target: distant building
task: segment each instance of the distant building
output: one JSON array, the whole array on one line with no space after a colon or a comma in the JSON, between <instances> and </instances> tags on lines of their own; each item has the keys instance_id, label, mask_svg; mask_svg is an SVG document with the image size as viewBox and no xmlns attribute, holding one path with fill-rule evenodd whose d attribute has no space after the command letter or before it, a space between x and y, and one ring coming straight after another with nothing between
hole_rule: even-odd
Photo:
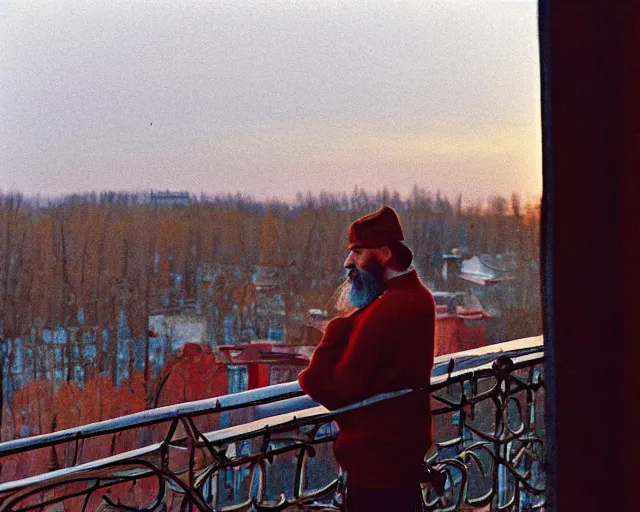
<instances>
[{"instance_id":1,"label":"distant building","mask_svg":"<svg viewBox=\"0 0 640 512\"><path fill-rule=\"evenodd\" d=\"M282 342L283 340L283 335L282 331L284 331L280 328L274 328L270 327L268 331L268 340L271 341L278 342Z\"/></svg>"},{"instance_id":2,"label":"distant building","mask_svg":"<svg viewBox=\"0 0 640 512\"><path fill-rule=\"evenodd\" d=\"M456 292L433 292L436 305L435 345L435 356L487 346L487 320L492 316L485 311L477 298L472 293Z\"/></svg>"},{"instance_id":3,"label":"distant building","mask_svg":"<svg viewBox=\"0 0 640 512\"><path fill-rule=\"evenodd\" d=\"M510 262L501 255L493 257L486 254L475 256L461 262L460 268L459 277L479 286L487 286L500 283L504 281L513 279L512 273L514 269Z\"/></svg>"},{"instance_id":4,"label":"distant building","mask_svg":"<svg viewBox=\"0 0 640 512\"><path fill-rule=\"evenodd\" d=\"M187 343L192 343L201 344L206 342L206 321L204 317L193 313L177 313L173 314L164 314L150 315L148 325L149 330L154 332L158 338L163 338L169 342L172 351L178 350Z\"/></svg>"},{"instance_id":5,"label":"distant building","mask_svg":"<svg viewBox=\"0 0 640 512\"><path fill-rule=\"evenodd\" d=\"M285 306L282 281L283 281L282 270L276 267L270 267L260 266L256 271L252 278L252 284L254 288L255 298L255 321L256 333L258 337L266 337L273 341L284 341L287 336L285 321Z\"/></svg>"},{"instance_id":6,"label":"distant building","mask_svg":"<svg viewBox=\"0 0 640 512\"><path fill-rule=\"evenodd\" d=\"M316 309L309 309L307 313L306 323L303 328L302 338L298 344L302 346L312 346L314 347L319 344L323 334L330 319L326 310Z\"/></svg>"},{"instance_id":7,"label":"distant building","mask_svg":"<svg viewBox=\"0 0 640 512\"><path fill-rule=\"evenodd\" d=\"M448 281L449 272L460 268L460 263L463 257L457 253L455 254L442 254L442 278L445 282Z\"/></svg>"},{"instance_id":8,"label":"distant building","mask_svg":"<svg viewBox=\"0 0 640 512\"><path fill-rule=\"evenodd\" d=\"M307 313L307 320L310 321L319 321L326 320L328 317L328 313L326 310L316 309L309 309Z\"/></svg>"},{"instance_id":9,"label":"distant building","mask_svg":"<svg viewBox=\"0 0 640 512\"><path fill-rule=\"evenodd\" d=\"M191 205L191 199L189 193L181 191L177 192L163 191L165 192L153 192L152 190L150 198L152 204L157 205L166 205L183 206L185 207Z\"/></svg>"},{"instance_id":10,"label":"distant building","mask_svg":"<svg viewBox=\"0 0 640 512\"><path fill-rule=\"evenodd\" d=\"M229 392L232 393L296 380L298 375L309 364L309 358L294 347L283 345L266 340L257 340L245 345L225 345L217 347L220 360L229 366Z\"/></svg>"},{"instance_id":11,"label":"distant building","mask_svg":"<svg viewBox=\"0 0 640 512\"><path fill-rule=\"evenodd\" d=\"M509 332L513 332L514 326L528 326L528 320L523 317L523 299L526 283L523 279L524 268L518 266L516 255L510 252L502 254L480 254L458 260L455 265L457 270L454 274L450 268L443 267L442 274L444 285L448 290L468 290L478 301L484 311L488 313L493 320L487 322L487 343L490 344L506 340ZM458 258L450 257L449 262Z\"/></svg>"},{"instance_id":12,"label":"distant building","mask_svg":"<svg viewBox=\"0 0 640 512\"><path fill-rule=\"evenodd\" d=\"M302 370L309 365L309 356L293 347L271 342L267 340L257 340L248 344L240 345L225 345L217 347L216 354L218 359L227 366L228 376L228 393L231 394L281 383L295 381ZM220 417L220 428L253 420L253 408L244 409L222 413Z\"/></svg>"}]
</instances>

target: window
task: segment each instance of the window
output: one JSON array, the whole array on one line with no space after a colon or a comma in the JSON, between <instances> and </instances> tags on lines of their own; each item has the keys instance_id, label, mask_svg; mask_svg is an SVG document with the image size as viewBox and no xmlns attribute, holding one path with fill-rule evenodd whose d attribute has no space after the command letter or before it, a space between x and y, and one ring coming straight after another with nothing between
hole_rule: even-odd
<instances>
[{"instance_id":1,"label":"window","mask_svg":"<svg viewBox=\"0 0 640 512\"><path fill-rule=\"evenodd\" d=\"M228 365L228 393L231 394L240 392L248 390L248 373L247 366L243 365Z\"/></svg>"}]
</instances>

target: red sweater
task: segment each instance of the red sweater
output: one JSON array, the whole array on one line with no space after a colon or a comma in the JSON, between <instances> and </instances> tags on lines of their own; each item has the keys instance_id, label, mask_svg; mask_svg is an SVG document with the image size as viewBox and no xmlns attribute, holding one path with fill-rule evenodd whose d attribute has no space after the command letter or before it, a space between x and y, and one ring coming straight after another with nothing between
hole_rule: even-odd
<instances>
[{"instance_id":1,"label":"red sweater","mask_svg":"<svg viewBox=\"0 0 640 512\"><path fill-rule=\"evenodd\" d=\"M412 271L387 281L385 293L366 307L334 319L330 322L320 343L315 349L308 368L301 373L298 380L302 388L311 398L332 410L364 399L379 393L429 385L434 353L435 303L431 294L421 282L416 272ZM334 446L334 452L339 463L348 473L348 480L356 486L368 488L396 488L409 486L420 481L422 462L432 442L432 426L428 391L388 400L340 415L336 420L340 428L340 434Z\"/></svg>"}]
</instances>

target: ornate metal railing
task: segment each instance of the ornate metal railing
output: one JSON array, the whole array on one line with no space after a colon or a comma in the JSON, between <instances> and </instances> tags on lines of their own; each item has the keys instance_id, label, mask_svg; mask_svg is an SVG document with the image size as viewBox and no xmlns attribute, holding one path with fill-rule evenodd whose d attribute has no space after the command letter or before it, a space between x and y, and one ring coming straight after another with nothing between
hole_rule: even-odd
<instances>
[{"instance_id":1,"label":"ornate metal railing","mask_svg":"<svg viewBox=\"0 0 640 512\"><path fill-rule=\"evenodd\" d=\"M331 444L337 435L336 416L346 411L416 391L408 390L385 394L331 412L309 400L294 382L211 399L165 407L50 434L0 443L0 463L37 454L44 459L67 460L67 466L0 484L0 511L208 511L305 509L310 510L342 510L345 477L333 458ZM510 511L544 509L542 338L530 338L437 358L432 374L431 385L436 442L426 461L433 479L423 488L426 510L491 510ZM118 435L135 432L143 447L88 461L84 460L88 444L117 446ZM242 424L206 432L207 418L223 413L241 415Z\"/></svg>"}]
</instances>

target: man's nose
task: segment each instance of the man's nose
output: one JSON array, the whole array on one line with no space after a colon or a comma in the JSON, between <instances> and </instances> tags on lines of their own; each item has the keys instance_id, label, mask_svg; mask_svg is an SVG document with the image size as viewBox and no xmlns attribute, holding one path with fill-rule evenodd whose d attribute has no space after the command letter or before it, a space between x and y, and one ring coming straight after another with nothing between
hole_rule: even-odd
<instances>
[{"instance_id":1,"label":"man's nose","mask_svg":"<svg viewBox=\"0 0 640 512\"><path fill-rule=\"evenodd\" d=\"M355 266L355 262L354 253L352 252L350 252L346 259L344 263L344 267L347 268L353 267Z\"/></svg>"}]
</instances>

